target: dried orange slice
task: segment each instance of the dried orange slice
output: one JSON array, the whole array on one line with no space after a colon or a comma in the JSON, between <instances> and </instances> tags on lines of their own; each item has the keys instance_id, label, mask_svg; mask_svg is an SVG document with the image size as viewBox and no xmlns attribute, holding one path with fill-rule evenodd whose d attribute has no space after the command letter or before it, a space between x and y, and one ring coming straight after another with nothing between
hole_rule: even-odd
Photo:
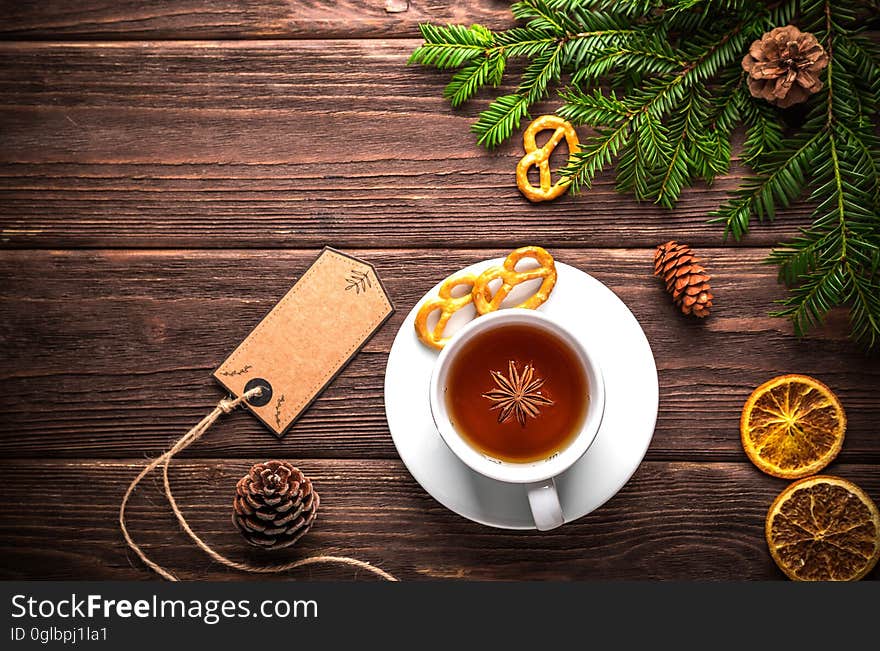
<instances>
[{"instance_id":1,"label":"dried orange slice","mask_svg":"<svg viewBox=\"0 0 880 651\"><path fill-rule=\"evenodd\" d=\"M744 405L740 423L742 444L750 460L763 471L777 477L792 479L814 474L830 463L841 449L846 427L845 413L839 400L829 388L814 378L802 375L784 375L772 379L755 389Z\"/></svg>"},{"instance_id":2,"label":"dried orange slice","mask_svg":"<svg viewBox=\"0 0 880 651\"><path fill-rule=\"evenodd\" d=\"M859 580L871 571L880 557L880 514L874 502L858 486L847 480L831 476L813 476L793 483L776 498L768 513L765 528L767 542L774 561L790 579L801 581L830 581Z\"/></svg>"}]
</instances>

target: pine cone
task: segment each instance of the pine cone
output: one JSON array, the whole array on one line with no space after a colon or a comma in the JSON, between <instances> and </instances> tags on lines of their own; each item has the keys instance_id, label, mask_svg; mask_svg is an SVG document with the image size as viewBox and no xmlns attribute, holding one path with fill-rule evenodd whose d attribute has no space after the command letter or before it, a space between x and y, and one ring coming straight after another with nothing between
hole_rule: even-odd
<instances>
[{"instance_id":1,"label":"pine cone","mask_svg":"<svg viewBox=\"0 0 880 651\"><path fill-rule=\"evenodd\" d=\"M689 246L670 241L657 247L654 259L654 275L662 277L666 284L666 290L671 293L675 304L680 307L683 313L688 315L692 314L701 318L709 315L713 297L709 284L710 278Z\"/></svg>"},{"instance_id":2,"label":"pine cone","mask_svg":"<svg viewBox=\"0 0 880 651\"><path fill-rule=\"evenodd\" d=\"M237 482L234 503L233 522L247 540L253 545L267 549L278 549L287 547L293 544L310 529L315 519L320 500L309 479L298 469L283 460L254 464L248 473Z\"/></svg>"},{"instance_id":3,"label":"pine cone","mask_svg":"<svg viewBox=\"0 0 880 651\"><path fill-rule=\"evenodd\" d=\"M777 27L752 43L748 54L742 59L742 67L749 74L748 85L752 96L761 98L783 109L805 101L811 95L822 89L823 84L817 75L828 65L828 56L813 34L801 32L797 27L790 25L783 27Z\"/></svg>"}]
</instances>

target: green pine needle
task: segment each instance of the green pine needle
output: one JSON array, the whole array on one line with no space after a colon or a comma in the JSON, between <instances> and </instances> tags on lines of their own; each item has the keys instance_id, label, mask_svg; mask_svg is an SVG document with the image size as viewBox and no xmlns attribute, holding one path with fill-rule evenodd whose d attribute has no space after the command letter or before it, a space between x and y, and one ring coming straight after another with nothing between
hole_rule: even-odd
<instances>
[{"instance_id":1,"label":"green pine needle","mask_svg":"<svg viewBox=\"0 0 880 651\"><path fill-rule=\"evenodd\" d=\"M493 148L508 138L514 130L518 129L522 118L528 116L528 99L518 94L512 94L499 97L481 115L478 121L470 128L478 137L478 142L488 148Z\"/></svg>"},{"instance_id":2,"label":"green pine needle","mask_svg":"<svg viewBox=\"0 0 880 651\"><path fill-rule=\"evenodd\" d=\"M870 347L880 347L880 139L876 130L880 109L880 45L862 34L877 5L859 0L780 0L770 3L759 0L523 0L510 7L520 26L497 32L478 25L421 25L424 43L413 52L409 62L456 70L443 94L455 108L472 98L480 88L500 85L511 57L526 60L516 91L493 100L471 127L481 145L493 149L517 131L532 105L556 92L562 103L556 113L577 125L589 125L593 131L561 171L575 191L590 187L597 174L614 165L618 190L672 209L685 189L697 182L708 183L730 171L732 133L741 126L746 131L741 158L753 171L711 216L735 239L745 237L754 221L772 220L778 211L804 197L813 207L810 223L797 238L775 249L769 258L791 290L775 314L791 319L798 334L805 334L837 306L849 306L853 338ZM809 99L804 123L786 131L785 112L751 96L740 63L751 42L774 27L787 23L814 33L830 55L822 92Z\"/></svg>"}]
</instances>

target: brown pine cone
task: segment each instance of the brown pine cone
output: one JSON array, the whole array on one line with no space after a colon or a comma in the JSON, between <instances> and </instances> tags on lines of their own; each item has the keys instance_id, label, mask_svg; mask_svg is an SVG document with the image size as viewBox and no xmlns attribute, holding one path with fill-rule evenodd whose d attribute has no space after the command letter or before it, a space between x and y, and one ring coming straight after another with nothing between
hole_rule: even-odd
<instances>
[{"instance_id":1,"label":"brown pine cone","mask_svg":"<svg viewBox=\"0 0 880 651\"><path fill-rule=\"evenodd\" d=\"M692 314L701 318L709 315L713 297L709 284L710 278L689 246L670 241L657 247L654 259L654 275L662 278L666 284L666 289L673 297L674 303L679 306L684 314Z\"/></svg>"},{"instance_id":2,"label":"brown pine cone","mask_svg":"<svg viewBox=\"0 0 880 651\"><path fill-rule=\"evenodd\" d=\"M824 49L813 34L801 32L797 27L790 25L783 27L777 27L752 43L748 52L742 61L742 67L749 75L748 86L752 96L761 98L783 109L805 101L810 95L818 92L824 86L817 75L828 65L828 57Z\"/></svg>"},{"instance_id":3,"label":"brown pine cone","mask_svg":"<svg viewBox=\"0 0 880 651\"><path fill-rule=\"evenodd\" d=\"M277 460L253 465L247 474L237 482L234 503L233 522L250 544L266 549L280 549L292 545L309 530L315 519L320 500L309 479L298 469L286 462Z\"/></svg>"}]
</instances>

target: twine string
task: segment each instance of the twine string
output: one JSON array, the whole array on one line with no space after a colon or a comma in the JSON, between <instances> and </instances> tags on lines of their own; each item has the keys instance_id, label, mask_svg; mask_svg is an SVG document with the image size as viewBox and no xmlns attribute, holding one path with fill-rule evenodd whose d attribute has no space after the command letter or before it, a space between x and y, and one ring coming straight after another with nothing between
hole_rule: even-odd
<instances>
[{"instance_id":1,"label":"twine string","mask_svg":"<svg viewBox=\"0 0 880 651\"><path fill-rule=\"evenodd\" d=\"M119 524L127 544L137 555L145 565L167 580L172 581L179 580L174 574L148 557L144 551L133 539L127 527L125 513L127 504L139 483L159 465L163 466L164 493L182 529L197 546L215 561L234 569L251 573L281 573L303 566L322 563L337 563L364 569L389 581L398 581L393 575L367 562L344 556L318 555L276 565L255 565L230 559L215 550L198 536L189 525L178 505L172 493L169 477L169 464L173 457L200 439L222 414L228 414L249 398L259 396L263 389L256 387L237 398L223 398L215 408L196 425L180 438L170 449L148 463L128 486L121 501L119 515Z\"/></svg>"}]
</instances>

